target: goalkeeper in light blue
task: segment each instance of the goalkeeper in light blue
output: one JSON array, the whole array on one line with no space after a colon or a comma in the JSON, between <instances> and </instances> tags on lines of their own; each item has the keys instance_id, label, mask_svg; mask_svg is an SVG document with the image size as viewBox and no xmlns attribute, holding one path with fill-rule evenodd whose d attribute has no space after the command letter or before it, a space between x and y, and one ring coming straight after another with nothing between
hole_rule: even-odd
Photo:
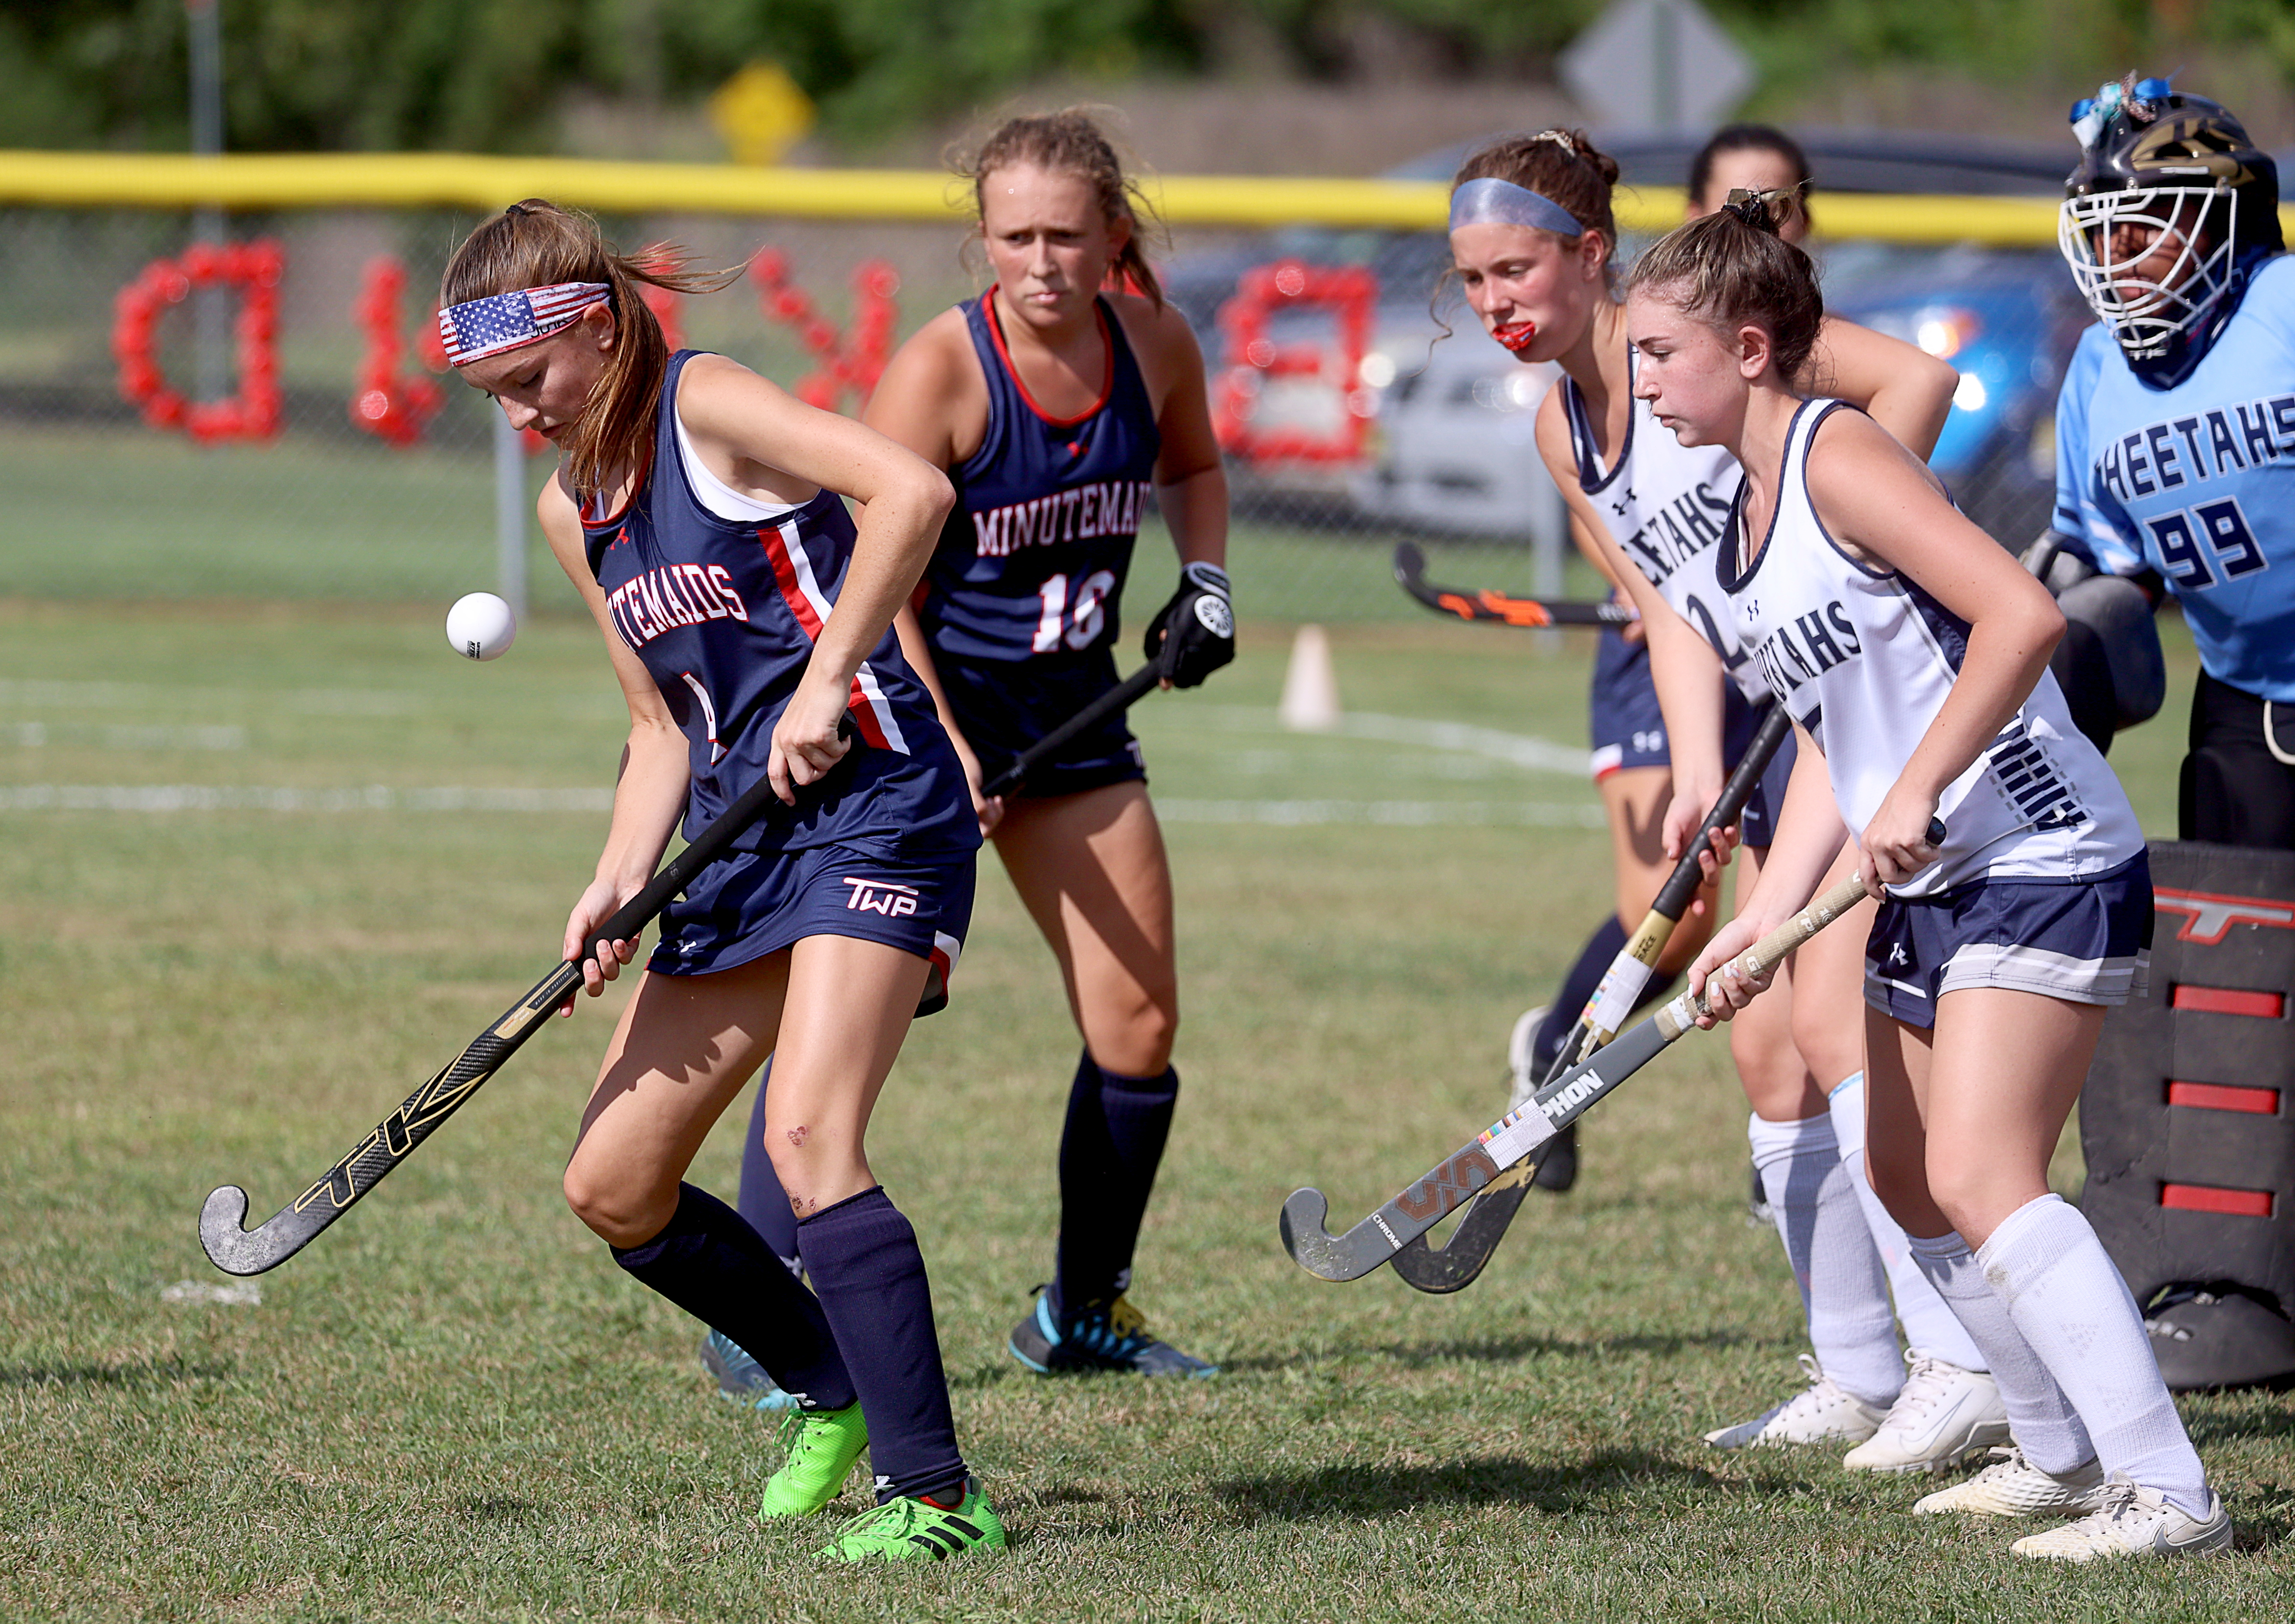
<instances>
[{"instance_id":1,"label":"goalkeeper in light blue","mask_svg":"<svg viewBox=\"0 0 2295 1624\"><path fill-rule=\"evenodd\" d=\"M2226 108L2133 75L2073 109L2084 155L2069 181L2059 239L2084 296L2101 319L2079 341L2058 402L2055 537L2062 547L2049 578L2073 627L2064 655L2091 657L2082 694L2107 732L2157 710L2161 679L2147 610L2170 592L2182 606L2202 660L2179 797L2182 838L2295 851L2295 265L2283 253L2276 167Z\"/></svg>"}]
</instances>

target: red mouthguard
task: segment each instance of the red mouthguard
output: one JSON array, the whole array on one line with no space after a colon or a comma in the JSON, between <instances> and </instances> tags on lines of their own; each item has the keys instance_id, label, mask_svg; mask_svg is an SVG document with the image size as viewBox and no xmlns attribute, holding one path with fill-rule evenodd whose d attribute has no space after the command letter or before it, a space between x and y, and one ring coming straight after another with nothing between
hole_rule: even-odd
<instances>
[{"instance_id":1,"label":"red mouthguard","mask_svg":"<svg viewBox=\"0 0 2295 1624\"><path fill-rule=\"evenodd\" d=\"M1492 337L1511 352L1518 353L1529 347L1536 339L1537 330L1534 322L1525 320L1501 325L1492 330Z\"/></svg>"}]
</instances>

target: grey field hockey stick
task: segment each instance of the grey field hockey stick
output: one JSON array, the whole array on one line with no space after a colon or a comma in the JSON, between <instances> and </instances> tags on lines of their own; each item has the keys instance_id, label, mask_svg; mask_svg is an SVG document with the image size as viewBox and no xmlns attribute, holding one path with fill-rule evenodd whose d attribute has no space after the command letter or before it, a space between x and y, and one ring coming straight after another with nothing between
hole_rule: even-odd
<instances>
[{"instance_id":1,"label":"grey field hockey stick","mask_svg":"<svg viewBox=\"0 0 2295 1624\"><path fill-rule=\"evenodd\" d=\"M1431 609L1470 621L1491 622L1524 628L1618 625L1638 619L1635 610L1609 600L1566 600L1523 598L1489 589L1473 590L1440 586L1425 579L1424 554L1417 543L1407 540L1397 543L1392 561L1396 582L1409 596Z\"/></svg>"},{"instance_id":2,"label":"grey field hockey stick","mask_svg":"<svg viewBox=\"0 0 2295 1624\"><path fill-rule=\"evenodd\" d=\"M243 1228L249 1199L242 1187L226 1185L210 1191L200 1214L200 1240L210 1260L221 1269L241 1277L266 1271L295 1254L371 1190L477 1091L581 986L586 958L561 962L307 1189L254 1230ZM592 934L590 942L635 940L663 907L726 850L776 799L770 779L763 775L634 896ZM853 727L848 715L839 731L849 739Z\"/></svg>"},{"instance_id":3,"label":"grey field hockey stick","mask_svg":"<svg viewBox=\"0 0 2295 1624\"><path fill-rule=\"evenodd\" d=\"M1160 661L1152 660L1085 706L1029 747L983 786L982 794L990 799L1008 795L1023 784L1029 773L1073 741L1118 711L1123 710L1157 686L1164 677Z\"/></svg>"},{"instance_id":4,"label":"grey field hockey stick","mask_svg":"<svg viewBox=\"0 0 2295 1624\"><path fill-rule=\"evenodd\" d=\"M1552 1138L1687 1032L1694 1029L1701 1007L1687 991L1605 1048L1539 1091L1532 1100L1486 1129L1344 1234L1334 1236L1324 1228L1329 1206L1324 1193L1310 1186L1294 1192L1281 1209L1280 1231L1285 1249L1303 1269L1323 1279L1338 1282L1356 1280L1383 1264L1518 1162L1537 1157ZM1820 896L1727 966L1750 979L1767 975L1788 954L1865 899L1863 883L1851 877Z\"/></svg>"},{"instance_id":5,"label":"grey field hockey stick","mask_svg":"<svg viewBox=\"0 0 2295 1624\"><path fill-rule=\"evenodd\" d=\"M1716 830L1738 822L1747 800L1792 728L1785 707L1773 703L1730 778L1629 943L1615 958L1538 1086L1544 1088L1612 1040L1637 1007L1676 927L1704 881L1701 859ZM1447 1245L1435 1248L1423 1235L1410 1241L1393 1260L1396 1272L1407 1284L1425 1293L1445 1293L1460 1290L1477 1277L1507 1230L1538 1168L1535 1157L1505 1172L1481 1192Z\"/></svg>"}]
</instances>

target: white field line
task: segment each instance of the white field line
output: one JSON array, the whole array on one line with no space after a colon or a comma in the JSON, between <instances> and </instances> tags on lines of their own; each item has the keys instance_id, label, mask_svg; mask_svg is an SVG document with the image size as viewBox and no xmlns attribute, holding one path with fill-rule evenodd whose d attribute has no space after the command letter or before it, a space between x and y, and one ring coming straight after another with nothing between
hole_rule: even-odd
<instances>
[{"instance_id":1,"label":"white field line","mask_svg":"<svg viewBox=\"0 0 2295 1624\"><path fill-rule=\"evenodd\" d=\"M1210 800L1156 797L1154 804L1158 820L1172 823L1247 824L1286 826L1341 824L1408 827L1570 827L1598 828L1605 825L1605 812L1597 804L1306 800Z\"/></svg>"},{"instance_id":2,"label":"white field line","mask_svg":"<svg viewBox=\"0 0 2295 1624\"><path fill-rule=\"evenodd\" d=\"M1557 773L1585 780L1589 773L1589 751L1534 737L1469 724L1352 712L1344 714L1334 733L1340 737L1477 755L1531 771ZM1271 709L1255 706L1209 706L1194 709L1223 730L1263 733L1302 741L1319 735L1292 733L1283 729Z\"/></svg>"},{"instance_id":3,"label":"white field line","mask_svg":"<svg viewBox=\"0 0 2295 1624\"><path fill-rule=\"evenodd\" d=\"M554 788L450 787L399 788L385 786L333 788L193 785L85 785L28 784L0 787L0 811L111 812L154 813L259 811L290 813L388 812L608 812L613 792L608 788Z\"/></svg>"},{"instance_id":4,"label":"white field line","mask_svg":"<svg viewBox=\"0 0 2295 1624\"><path fill-rule=\"evenodd\" d=\"M229 724L151 725L57 723L36 721L0 725L0 742L12 742L19 747L35 748L61 744L87 744L110 752L129 753L169 750L239 750L248 747L247 729Z\"/></svg>"},{"instance_id":5,"label":"white field line","mask_svg":"<svg viewBox=\"0 0 2295 1624\"><path fill-rule=\"evenodd\" d=\"M328 715L402 715L420 708L422 698L411 692L361 689L310 689L268 690L223 688L175 687L119 682L0 678L0 706L27 709L179 709L190 704L243 709L251 706L279 706L306 714Z\"/></svg>"},{"instance_id":6,"label":"white field line","mask_svg":"<svg viewBox=\"0 0 2295 1624\"><path fill-rule=\"evenodd\" d=\"M417 812L605 813L612 808L609 789L445 787L399 789L384 786L343 788L187 785L29 785L0 786L0 812L118 812L162 814L252 811L282 813ZM1217 800L1175 797L1156 800L1157 816L1171 823L1301 825L1343 824L1404 827L1603 827L1603 813L1597 805L1548 803L1370 801L1300 799Z\"/></svg>"}]
</instances>

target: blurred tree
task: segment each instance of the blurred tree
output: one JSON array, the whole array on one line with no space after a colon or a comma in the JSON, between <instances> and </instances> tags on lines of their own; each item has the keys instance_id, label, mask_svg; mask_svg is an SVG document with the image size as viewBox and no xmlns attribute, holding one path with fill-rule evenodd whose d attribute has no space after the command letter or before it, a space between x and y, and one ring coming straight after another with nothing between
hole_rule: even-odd
<instances>
[{"instance_id":1,"label":"blurred tree","mask_svg":"<svg viewBox=\"0 0 2295 1624\"><path fill-rule=\"evenodd\" d=\"M1052 74L1116 80L1132 74L1269 69L1344 81L1447 74L1543 76L1553 55L1600 11L1605 0L221 0L228 147L239 150L421 149L548 150L564 94L696 102L752 59L777 60L817 103L828 131L853 148L975 106ZM2020 92L2038 76L2053 85L2115 73L2135 62L2162 68L2185 45L2231 48L2295 84L2295 0L1705 0L1762 63L1769 102L1847 72L1939 67ZM184 148L188 135L184 0L0 0L0 145Z\"/></svg>"}]
</instances>

